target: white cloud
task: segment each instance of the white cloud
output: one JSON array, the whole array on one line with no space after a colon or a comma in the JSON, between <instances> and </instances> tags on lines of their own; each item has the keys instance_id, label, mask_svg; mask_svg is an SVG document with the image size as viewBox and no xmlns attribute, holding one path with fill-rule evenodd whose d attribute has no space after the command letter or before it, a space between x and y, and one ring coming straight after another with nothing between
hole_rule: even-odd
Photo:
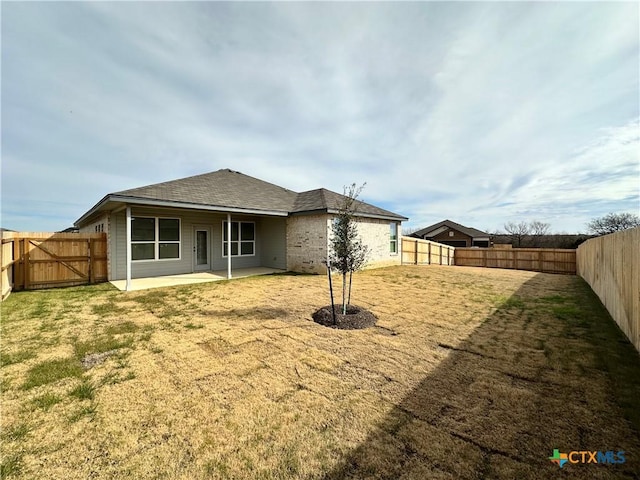
<instances>
[{"instance_id":1,"label":"white cloud","mask_svg":"<svg viewBox=\"0 0 640 480\"><path fill-rule=\"evenodd\" d=\"M525 216L551 222L556 229L578 229L605 209L630 210L638 182L637 137L627 140L637 126L640 59L637 4L571 3L403 3L399 4L287 3L107 3L8 4L3 7L3 226L30 230L64 228L108 192L228 167L299 191L323 186L341 192L343 184L368 182L363 197L411 217L411 224L420 227L447 217L480 228L497 228L510 219ZM71 191L78 209L63 221L36 212L48 202L65 202ZM17 200L27 191L34 201L25 213Z\"/></svg>"}]
</instances>

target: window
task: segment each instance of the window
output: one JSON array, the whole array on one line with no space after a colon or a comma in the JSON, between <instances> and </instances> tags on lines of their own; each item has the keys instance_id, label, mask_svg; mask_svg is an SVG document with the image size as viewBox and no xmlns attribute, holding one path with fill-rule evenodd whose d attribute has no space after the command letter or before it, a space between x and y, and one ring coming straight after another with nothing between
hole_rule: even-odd
<instances>
[{"instance_id":1,"label":"window","mask_svg":"<svg viewBox=\"0 0 640 480\"><path fill-rule=\"evenodd\" d=\"M255 222L231 222L231 256L251 256L255 255ZM223 223L223 250L222 254L225 258L228 253L228 224L225 220Z\"/></svg>"},{"instance_id":2,"label":"window","mask_svg":"<svg viewBox=\"0 0 640 480\"><path fill-rule=\"evenodd\" d=\"M180 219L147 217L133 217L131 234L132 260L168 260L180 258Z\"/></svg>"},{"instance_id":3,"label":"window","mask_svg":"<svg viewBox=\"0 0 640 480\"><path fill-rule=\"evenodd\" d=\"M390 253L397 254L398 252L397 248L398 238L398 227L397 223L393 222L391 223L390 224Z\"/></svg>"},{"instance_id":4,"label":"window","mask_svg":"<svg viewBox=\"0 0 640 480\"><path fill-rule=\"evenodd\" d=\"M449 237L453 237L454 235L454 231L452 231L450 230L448 234L449 234Z\"/></svg>"}]
</instances>

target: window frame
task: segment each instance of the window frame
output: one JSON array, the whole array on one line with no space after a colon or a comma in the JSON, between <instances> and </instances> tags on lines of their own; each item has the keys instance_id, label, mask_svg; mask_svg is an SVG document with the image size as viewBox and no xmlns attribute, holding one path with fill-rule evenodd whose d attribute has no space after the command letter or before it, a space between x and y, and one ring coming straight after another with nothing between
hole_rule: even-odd
<instances>
[{"instance_id":1,"label":"window frame","mask_svg":"<svg viewBox=\"0 0 640 480\"><path fill-rule=\"evenodd\" d=\"M221 252L222 258L226 258L229 256L225 252L225 247L228 243L237 244L237 254L231 253L231 257L249 257L256 256L256 240L257 234L255 221L231 221L232 237L233 239L233 224L238 224L237 239L236 241L231 239L229 243L225 238L226 233L227 235L227 221L223 219L222 226L222 239ZM253 224L253 240L242 240L242 229L241 224ZM252 244L253 249L251 254L242 254L242 243L248 244ZM232 252L233 248L231 248Z\"/></svg>"},{"instance_id":2,"label":"window frame","mask_svg":"<svg viewBox=\"0 0 640 480\"><path fill-rule=\"evenodd\" d=\"M138 259L131 259L132 263L155 262L180 261L182 258L182 227L181 218L177 217L153 216L137 215L132 217L132 222L134 218L154 219L154 240L149 240L133 241L133 226L132 229L132 234L131 247L133 251L133 244L153 244L154 248L154 258ZM160 220L178 220L178 240L167 240L161 241L159 237L160 229ZM178 244L178 257L168 258L160 258L160 244Z\"/></svg>"},{"instance_id":3,"label":"window frame","mask_svg":"<svg viewBox=\"0 0 640 480\"><path fill-rule=\"evenodd\" d=\"M399 241L398 243L399 237L398 233L399 231L399 227L398 222L390 222L389 225L390 228L389 233L389 237L390 241L389 245L390 249L390 255L398 255L398 247ZM395 231L395 240L392 234L392 229L396 230ZM392 249L392 245L395 247Z\"/></svg>"}]
</instances>

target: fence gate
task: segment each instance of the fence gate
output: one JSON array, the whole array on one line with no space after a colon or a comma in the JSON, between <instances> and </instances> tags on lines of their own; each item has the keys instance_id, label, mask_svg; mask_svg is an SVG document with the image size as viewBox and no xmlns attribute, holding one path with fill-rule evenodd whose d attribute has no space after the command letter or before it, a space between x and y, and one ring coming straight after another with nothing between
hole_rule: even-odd
<instances>
[{"instance_id":1,"label":"fence gate","mask_svg":"<svg viewBox=\"0 0 640 480\"><path fill-rule=\"evenodd\" d=\"M97 283L107 280L107 247L106 234L65 234L4 232L2 240L2 291L3 299L11 290L36 289Z\"/></svg>"}]
</instances>

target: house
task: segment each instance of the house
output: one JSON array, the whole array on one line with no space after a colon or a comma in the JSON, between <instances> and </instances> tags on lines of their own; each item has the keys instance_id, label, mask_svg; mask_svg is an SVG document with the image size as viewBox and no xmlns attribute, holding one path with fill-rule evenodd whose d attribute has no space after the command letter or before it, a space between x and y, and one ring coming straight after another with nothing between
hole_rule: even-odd
<instances>
[{"instance_id":1,"label":"house","mask_svg":"<svg viewBox=\"0 0 640 480\"><path fill-rule=\"evenodd\" d=\"M414 232L409 236L434 241L456 247L490 247L490 235L485 232L459 224L450 220L445 220Z\"/></svg>"},{"instance_id":2,"label":"house","mask_svg":"<svg viewBox=\"0 0 640 480\"><path fill-rule=\"evenodd\" d=\"M322 188L298 193L229 169L108 194L74 223L81 232L106 232L108 241L108 280L126 280L129 286L131 278L152 277L215 270L226 270L227 278L231 278L233 269L263 267L299 272L322 273L327 271L323 263L328 253L331 224L344 196ZM401 264L399 236L401 222L408 218L363 202L358 202L357 220L360 236L371 252L368 263L370 267Z\"/></svg>"}]
</instances>

